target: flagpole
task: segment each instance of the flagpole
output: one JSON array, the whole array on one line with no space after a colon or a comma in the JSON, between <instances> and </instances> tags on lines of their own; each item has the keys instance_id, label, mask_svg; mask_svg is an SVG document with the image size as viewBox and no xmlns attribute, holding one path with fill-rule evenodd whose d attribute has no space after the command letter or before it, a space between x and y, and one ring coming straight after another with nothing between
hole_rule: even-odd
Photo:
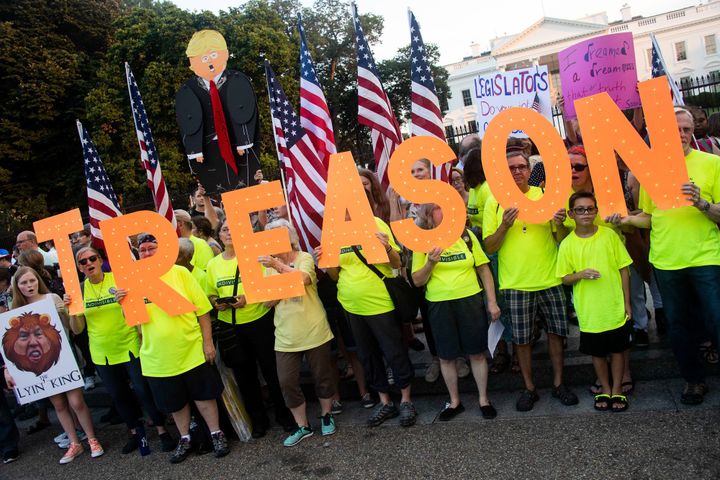
<instances>
[{"instance_id":1,"label":"flagpole","mask_svg":"<svg viewBox=\"0 0 720 480\"><path fill-rule=\"evenodd\" d=\"M273 133L275 149L280 169L281 183L286 206L290 220L292 221L291 214L286 184L282 159L278 146L274 123L274 116L272 112L272 97L270 91L270 87L267 76L267 67L268 63L265 59L266 88L267 87L271 118L271 126Z\"/></svg>"}]
</instances>

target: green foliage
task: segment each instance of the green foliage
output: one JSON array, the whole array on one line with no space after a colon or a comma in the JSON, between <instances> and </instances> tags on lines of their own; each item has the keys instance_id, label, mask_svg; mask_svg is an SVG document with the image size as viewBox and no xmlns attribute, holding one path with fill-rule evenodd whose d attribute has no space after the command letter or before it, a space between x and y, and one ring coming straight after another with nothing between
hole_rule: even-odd
<instances>
[{"instance_id":1,"label":"green foliage","mask_svg":"<svg viewBox=\"0 0 720 480\"><path fill-rule=\"evenodd\" d=\"M0 140L0 242L5 246L7 239L39 218L77 207L87 214L81 151L74 121L80 118L93 139L124 209L154 208L140 159L129 103L124 64L128 61L140 89L158 149L163 173L172 198L183 200L192 184L175 119L175 92L192 74L184 51L193 32L204 28L217 29L225 36L231 56L227 68L243 71L252 79L258 99L261 129L261 163L268 178L278 176L277 159L271 128L263 60L269 60L291 102L299 109L299 35L297 31L297 13L302 13L308 41L333 119L338 150L350 150L361 164L373 161L368 130L357 123L357 93L354 33L347 0L317 0L312 8L302 8L297 0L253 0L218 14L206 11L188 13L171 3L148 0L17 0L0 4L0 47L6 53L0 68L0 126L4 134ZM396 112L405 113L409 108L408 62L401 49L396 57L379 65L381 73ZM369 43L378 42L383 29L383 18L367 13L360 18ZM435 68L433 73L439 89L446 89L447 72ZM433 62L437 61L437 51L432 48Z\"/></svg>"}]
</instances>

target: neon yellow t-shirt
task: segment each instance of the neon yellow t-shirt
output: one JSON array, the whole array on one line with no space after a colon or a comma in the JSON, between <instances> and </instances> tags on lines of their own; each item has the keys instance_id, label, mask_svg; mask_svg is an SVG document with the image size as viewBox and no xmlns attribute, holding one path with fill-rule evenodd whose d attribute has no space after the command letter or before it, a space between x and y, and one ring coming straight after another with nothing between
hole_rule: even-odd
<instances>
[{"instance_id":1,"label":"neon yellow t-shirt","mask_svg":"<svg viewBox=\"0 0 720 480\"><path fill-rule=\"evenodd\" d=\"M557 244L553 235L555 228L553 220L540 224L528 224L517 219L506 234L502 245L498 253L500 290L510 289L526 291L539 291L559 285L562 281L555 275L557 252ZM495 233L501 224L504 210L492 195L486 203L483 220L483 239ZM531 186L526 195L530 200L539 200L543 194L541 188Z\"/></svg>"},{"instance_id":2,"label":"neon yellow t-shirt","mask_svg":"<svg viewBox=\"0 0 720 480\"><path fill-rule=\"evenodd\" d=\"M89 340L89 346L92 362L98 365L114 365L130 361L130 352L135 358L139 358L140 343L138 333L135 327L128 326L125 320L122 308L109 289L116 287L113 273L104 273L104 278L100 284L93 284L86 278L83 287L84 312Z\"/></svg>"},{"instance_id":3,"label":"neon yellow t-shirt","mask_svg":"<svg viewBox=\"0 0 720 480\"><path fill-rule=\"evenodd\" d=\"M221 254L212 259L208 264L207 272L207 290L208 296L228 297L233 296L233 289L237 267L237 261L236 256L227 261ZM243 324L251 322L260 318L270 310L261 303L247 304L242 308L235 309L235 324ZM232 324L232 307L218 312L218 319L227 323ZM241 277L239 275L236 296L244 295L244 288Z\"/></svg>"},{"instance_id":4,"label":"neon yellow t-shirt","mask_svg":"<svg viewBox=\"0 0 720 480\"><path fill-rule=\"evenodd\" d=\"M305 286L305 295L281 300L275 307L274 317L275 331L275 350L283 352L298 352L312 349L330 341L333 337L327 319L326 312L319 297L317 287L317 280L314 261L311 254L299 251L293 265L297 270L307 273L311 279L311 283ZM273 269L268 267L266 275L275 275L279 274Z\"/></svg>"},{"instance_id":5,"label":"neon yellow t-shirt","mask_svg":"<svg viewBox=\"0 0 720 480\"><path fill-rule=\"evenodd\" d=\"M359 259L350 246L341 248L340 257L339 255L340 265L338 284L338 299L345 310L353 314L366 316L382 314L394 310L394 305L382 280L365 265ZM399 253L399 248L395 241L389 226L375 216L375 221L379 231L388 235L390 246ZM386 277L395 277L389 264L377 264L375 265Z\"/></svg>"},{"instance_id":6,"label":"neon yellow t-shirt","mask_svg":"<svg viewBox=\"0 0 720 480\"><path fill-rule=\"evenodd\" d=\"M200 268L194 267L191 273L206 294L209 296L208 281L206 272Z\"/></svg>"},{"instance_id":7,"label":"neon yellow t-shirt","mask_svg":"<svg viewBox=\"0 0 720 480\"><path fill-rule=\"evenodd\" d=\"M150 321L142 325L142 342L140 354L143 375L151 377L170 377L182 374L204 363L203 339L198 317L210 311L212 307L201 287L187 269L174 264L171 269L160 278L162 280L196 307L196 311L174 316L169 315L155 304L149 302L146 306Z\"/></svg>"},{"instance_id":8,"label":"neon yellow t-shirt","mask_svg":"<svg viewBox=\"0 0 720 480\"><path fill-rule=\"evenodd\" d=\"M597 270L600 274L600 278L592 280L582 279L573 286L573 299L578 318L580 331L591 333L605 332L621 327L625 322L624 297L620 270L630 265L632 261L626 249L615 232L608 228L599 226L597 232L590 237L584 238L578 237L574 230L563 240L559 248L556 273L559 278L587 269Z\"/></svg>"},{"instance_id":9,"label":"neon yellow t-shirt","mask_svg":"<svg viewBox=\"0 0 720 480\"><path fill-rule=\"evenodd\" d=\"M492 196L487 180L474 188L469 189L468 194L467 211L467 215L469 222L472 227L477 227L482 228L485 203Z\"/></svg>"},{"instance_id":10,"label":"neon yellow t-shirt","mask_svg":"<svg viewBox=\"0 0 720 480\"><path fill-rule=\"evenodd\" d=\"M477 276L475 267L489 263L488 259L474 234L468 230L473 252L469 251L466 243L463 238L458 239L454 244L442 252L440 260L435 266L427 283L425 296L428 301L436 302L466 298L482 291ZM412 271L414 273L422 268L427 262L427 254L422 252L413 252Z\"/></svg>"},{"instance_id":11,"label":"neon yellow t-shirt","mask_svg":"<svg viewBox=\"0 0 720 480\"><path fill-rule=\"evenodd\" d=\"M720 265L720 231L715 223L694 206L689 206L666 210L658 209L643 187L640 188L639 206L644 212L652 215L650 238L650 251L649 260L657 268L663 270L676 270L689 267ZM711 203L720 203L720 157L696 150L692 150L685 158L689 177L701 190L701 197Z\"/></svg>"},{"instance_id":12,"label":"neon yellow t-shirt","mask_svg":"<svg viewBox=\"0 0 720 480\"><path fill-rule=\"evenodd\" d=\"M190 235L189 240L194 244L194 253L190 263L195 267L203 270L207 270L207 265L210 260L216 256L209 244L203 239Z\"/></svg>"}]
</instances>

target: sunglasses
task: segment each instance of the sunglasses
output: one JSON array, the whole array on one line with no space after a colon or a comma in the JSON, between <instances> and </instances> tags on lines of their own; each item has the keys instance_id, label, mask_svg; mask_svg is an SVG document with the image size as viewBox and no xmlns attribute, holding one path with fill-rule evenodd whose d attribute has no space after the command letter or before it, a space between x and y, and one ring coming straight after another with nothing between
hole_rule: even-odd
<instances>
[{"instance_id":1,"label":"sunglasses","mask_svg":"<svg viewBox=\"0 0 720 480\"><path fill-rule=\"evenodd\" d=\"M577 215L592 214L596 213L598 209L595 207L576 207L571 210Z\"/></svg>"},{"instance_id":2,"label":"sunglasses","mask_svg":"<svg viewBox=\"0 0 720 480\"><path fill-rule=\"evenodd\" d=\"M82 266L84 266L89 263L93 263L97 261L98 260L98 256L96 255L92 255L92 256L82 259L81 259L77 262Z\"/></svg>"},{"instance_id":3,"label":"sunglasses","mask_svg":"<svg viewBox=\"0 0 720 480\"><path fill-rule=\"evenodd\" d=\"M581 172L588 168L588 165L586 164L573 164L572 163L571 168L576 171Z\"/></svg>"}]
</instances>

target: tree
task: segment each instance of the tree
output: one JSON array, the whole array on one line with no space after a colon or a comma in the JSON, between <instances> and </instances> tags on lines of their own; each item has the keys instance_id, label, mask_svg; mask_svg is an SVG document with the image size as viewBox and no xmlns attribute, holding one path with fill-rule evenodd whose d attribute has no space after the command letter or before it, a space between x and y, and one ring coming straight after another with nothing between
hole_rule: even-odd
<instances>
[{"instance_id":1,"label":"tree","mask_svg":"<svg viewBox=\"0 0 720 480\"><path fill-rule=\"evenodd\" d=\"M0 4L0 47L4 53L0 74L0 128L3 133L0 143L0 192L0 225L5 238L12 237L19 229L28 227L30 222L78 204L80 193L77 188L79 168L67 168L70 158L78 158L81 153L74 120L85 115L83 98L95 81L95 71L109 42L112 21L120 14L119 2L106 0L16 0Z\"/></svg>"}]
</instances>

